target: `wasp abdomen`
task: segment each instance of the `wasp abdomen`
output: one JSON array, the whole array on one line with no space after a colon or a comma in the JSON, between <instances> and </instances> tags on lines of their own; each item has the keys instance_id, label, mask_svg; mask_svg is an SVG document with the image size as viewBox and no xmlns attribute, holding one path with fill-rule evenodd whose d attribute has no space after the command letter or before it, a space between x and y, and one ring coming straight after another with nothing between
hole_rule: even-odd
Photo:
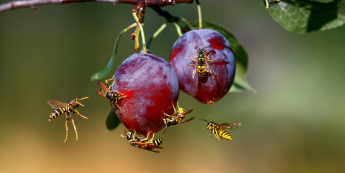
<instances>
[{"instance_id":1,"label":"wasp abdomen","mask_svg":"<svg viewBox=\"0 0 345 173\"><path fill-rule=\"evenodd\" d=\"M160 146L162 144L163 140L162 138L158 138L160 139L156 139L151 142L152 144Z\"/></svg>"},{"instance_id":2,"label":"wasp abdomen","mask_svg":"<svg viewBox=\"0 0 345 173\"><path fill-rule=\"evenodd\" d=\"M65 113L67 110L66 108L58 108L60 109L55 109L53 113L51 113L49 117L49 121L53 120L54 119L60 115Z\"/></svg>"},{"instance_id":3,"label":"wasp abdomen","mask_svg":"<svg viewBox=\"0 0 345 173\"><path fill-rule=\"evenodd\" d=\"M219 132L219 136L224 139L230 140L231 141L232 140L231 136L227 131L220 129Z\"/></svg>"}]
</instances>

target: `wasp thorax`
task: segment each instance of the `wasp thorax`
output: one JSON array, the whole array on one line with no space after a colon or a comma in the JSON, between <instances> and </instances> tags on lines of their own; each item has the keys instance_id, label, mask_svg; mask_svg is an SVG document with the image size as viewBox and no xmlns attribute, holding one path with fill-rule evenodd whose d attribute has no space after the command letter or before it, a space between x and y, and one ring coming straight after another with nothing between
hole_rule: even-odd
<instances>
[{"instance_id":1,"label":"wasp thorax","mask_svg":"<svg viewBox=\"0 0 345 173\"><path fill-rule=\"evenodd\" d=\"M106 95L106 96L108 99L112 99L112 93L111 92L107 92Z\"/></svg>"}]
</instances>

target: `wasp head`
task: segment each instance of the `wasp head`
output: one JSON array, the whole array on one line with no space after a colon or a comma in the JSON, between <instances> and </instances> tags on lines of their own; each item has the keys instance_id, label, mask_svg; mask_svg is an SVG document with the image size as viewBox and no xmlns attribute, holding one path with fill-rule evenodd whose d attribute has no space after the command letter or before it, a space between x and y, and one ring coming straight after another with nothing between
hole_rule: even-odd
<instances>
[{"instance_id":1,"label":"wasp head","mask_svg":"<svg viewBox=\"0 0 345 173\"><path fill-rule=\"evenodd\" d=\"M128 132L126 138L127 136L127 140L131 140L132 138L132 132L130 131Z\"/></svg>"},{"instance_id":2,"label":"wasp head","mask_svg":"<svg viewBox=\"0 0 345 173\"><path fill-rule=\"evenodd\" d=\"M90 98L88 97L83 97L85 98L78 99L78 98L72 101L76 102L73 104L76 104L76 107L79 107L79 105L85 107L84 105L79 102L82 100Z\"/></svg>"}]
</instances>

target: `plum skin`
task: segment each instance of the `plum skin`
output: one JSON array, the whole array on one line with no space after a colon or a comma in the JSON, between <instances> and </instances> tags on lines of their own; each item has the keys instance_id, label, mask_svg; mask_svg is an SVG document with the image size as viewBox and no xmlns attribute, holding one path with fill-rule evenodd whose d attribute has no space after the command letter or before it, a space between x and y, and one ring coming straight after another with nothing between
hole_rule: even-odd
<instances>
[{"instance_id":1,"label":"plum skin","mask_svg":"<svg viewBox=\"0 0 345 173\"><path fill-rule=\"evenodd\" d=\"M146 136L151 131L150 135L159 131L165 126L163 120L163 112L171 114L173 113L173 108L172 104L176 105L179 94L179 86L177 77L175 71L169 63L163 59L152 54L134 53L124 61L122 63L118 68L115 74L116 81L112 88L114 90L127 95L127 97L118 101L118 104L122 109L116 109L116 113L121 121L127 129L138 134Z\"/></svg>"},{"instance_id":2,"label":"plum skin","mask_svg":"<svg viewBox=\"0 0 345 173\"><path fill-rule=\"evenodd\" d=\"M193 97L200 102L210 105L218 101L226 95L233 83L235 75L235 59L232 48L226 39L219 32L209 29L203 29L199 30L194 30L187 32L177 39L173 46L170 57L170 63L174 68L178 77L180 89ZM201 48L205 48L206 56L213 52L209 59L210 60L218 59L217 60L209 63L213 65L217 73L214 80L208 73L201 79L196 73L194 80L192 76L193 66L189 66L188 64L195 64L188 56L195 58L193 53L197 53L196 47Z\"/></svg>"}]
</instances>

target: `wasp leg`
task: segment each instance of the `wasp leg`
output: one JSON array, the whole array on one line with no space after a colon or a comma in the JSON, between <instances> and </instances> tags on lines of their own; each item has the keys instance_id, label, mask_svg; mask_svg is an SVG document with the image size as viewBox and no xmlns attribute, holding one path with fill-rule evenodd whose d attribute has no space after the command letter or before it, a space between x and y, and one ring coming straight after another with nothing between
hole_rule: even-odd
<instances>
[{"instance_id":1,"label":"wasp leg","mask_svg":"<svg viewBox=\"0 0 345 173\"><path fill-rule=\"evenodd\" d=\"M148 143L152 142L154 138L155 133L153 133L151 140L148 141Z\"/></svg>"},{"instance_id":2,"label":"wasp leg","mask_svg":"<svg viewBox=\"0 0 345 173\"><path fill-rule=\"evenodd\" d=\"M193 61L198 61L194 59L189 56L188 57ZM196 54L194 52L195 57L197 58Z\"/></svg>"},{"instance_id":3,"label":"wasp leg","mask_svg":"<svg viewBox=\"0 0 345 173\"><path fill-rule=\"evenodd\" d=\"M219 141L220 141L220 139L217 131L214 129L214 134Z\"/></svg>"},{"instance_id":4,"label":"wasp leg","mask_svg":"<svg viewBox=\"0 0 345 173\"><path fill-rule=\"evenodd\" d=\"M124 98L128 96L117 91L112 91L119 94L120 96L121 94L121 98Z\"/></svg>"},{"instance_id":5,"label":"wasp leg","mask_svg":"<svg viewBox=\"0 0 345 173\"><path fill-rule=\"evenodd\" d=\"M66 115L66 120L65 124L66 128L66 134L65 138L64 143L67 141L68 133L68 127L67 122L69 121L69 117L67 113Z\"/></svg>"},{"instance_id":6,"label":"wasp leg","mask_svg":"<svg viewBox=\"0 0 345 173\"><path fill-rule=\"evenodd\" d=\"M209 73L212 79L215 80L215 79L211 73Z\"/></svg>"},{"instance_id":7,"label":"wasp leg","mask_svg":"<svg viewBox=\"0 0 345 173\"><path fill-rule=\"evenodd\" d=\"M132 140L135 140L136 131L134 129L134 134L132 136Z\"/></svg>"},{"instance_id":8,"label":"wasp leg","mask_svg":"<svg viewBox=\"0 0 345 173\"><path fill-rule=\"evenodd\" d=\"M195 64L187 64L190 66L195 66Z\"/></svg>"},{"instance_id":9,"label":"wasp leg","mask_svg":"<svg viewBox=\"0 0 345 173\"><path fill-rule=\"evenodd\" d=\"M198 56L194 53L193 53L196 59L198 59Z\"/></svg>"},{"instance_id":10,"label":"wasp leg","mask_svg":"<svg viewBox=\"0 0 345 173\"><path fill-rule=\"evenodd\" d=\"M85 119L89 119L88 118L82 115L76 110L73 111Z\"/></svg>"},{"instance_id":11,"label":"wasp leg","mask_svg":"<svg viewBox=\"0 0 345 173\"><path fill-rule=\"evenodd\" d=\"M110 102L110 106L115 110L116 110L116 106L115 108L114 103L113 105L111 100ZM120 109L121 109L121 108L120 107Z\"/></svg>"},{"instance_id":12,"label":"wasp leg","mask_svg":"<svg viewBox=\"0 0 345 173\"><path fill-rule=\"evenodd\" d=\"M209 62L216 61L218 59L213 59L215 60L206 60Z\"/></svg>"},{"instance_id":13,"label":"wasp leg","mask_svg":"<svg viewBox=\"0 0 345 173\"><path fill-rule=\"evenodd\" d=\"M169 115L163 112L164 116L172 117L170 116L172 115Z\"/></svg>"},{"instance_id":14,"label":"wasp leg","mask_svg":"<svg viewBox=\"0 0 345 173\"><path fill-rule=\"evenodd\" d=\"M119 105L118 105L116 101L115 104L119 109L121 109Z\"/></svg>"},{"instance_id":15,"label":"wasp leg","mask_svg":"<svg viewBox=\"0 0 345 173\"><path fill-rule=\"evenodd\" d=\"M76 134L76 140L78 140L78 136L77 129L76 127L73 119L71 115L71 120Z\"/></svg>"},{"instance_id":16,"label":"wasp leg","mask_svg":"<svg viewBox=\"0 0 345 173\"><path fill-rule=\"evenodd\" d=\"M144 141L148 140L149 136L151 132L151 131L146 135L148 136L144 139L142 140ZM153 133L153 135L154 135L154 134Z\"/></svg>"},{"instance_id":17,"label":"wasp leg","mask_svg":"<svg viewBox=\"0 0 345 173\"><path fill-rule=\"evenodd\" d=\"M116 104L112 104L110 100L110 104L113 105L114 105L118 108L121 109L121 107L117 104L117 100L115 103ZM115 111L114 107L113 108Z\"/></svg>"},{"instance_id":18,"label":"wasp leg","mask_svg":"<svg viewBox=\"0 0 345 173\"><path fill-rule=\"evenodd\" d=\"M108 87L109 90L111 87L115 82L115 79L111 86L109 86L108 81L110 81L114 79L114 75L111 79L105 80L105 82Z\"/></svg>"}]
</instances>

